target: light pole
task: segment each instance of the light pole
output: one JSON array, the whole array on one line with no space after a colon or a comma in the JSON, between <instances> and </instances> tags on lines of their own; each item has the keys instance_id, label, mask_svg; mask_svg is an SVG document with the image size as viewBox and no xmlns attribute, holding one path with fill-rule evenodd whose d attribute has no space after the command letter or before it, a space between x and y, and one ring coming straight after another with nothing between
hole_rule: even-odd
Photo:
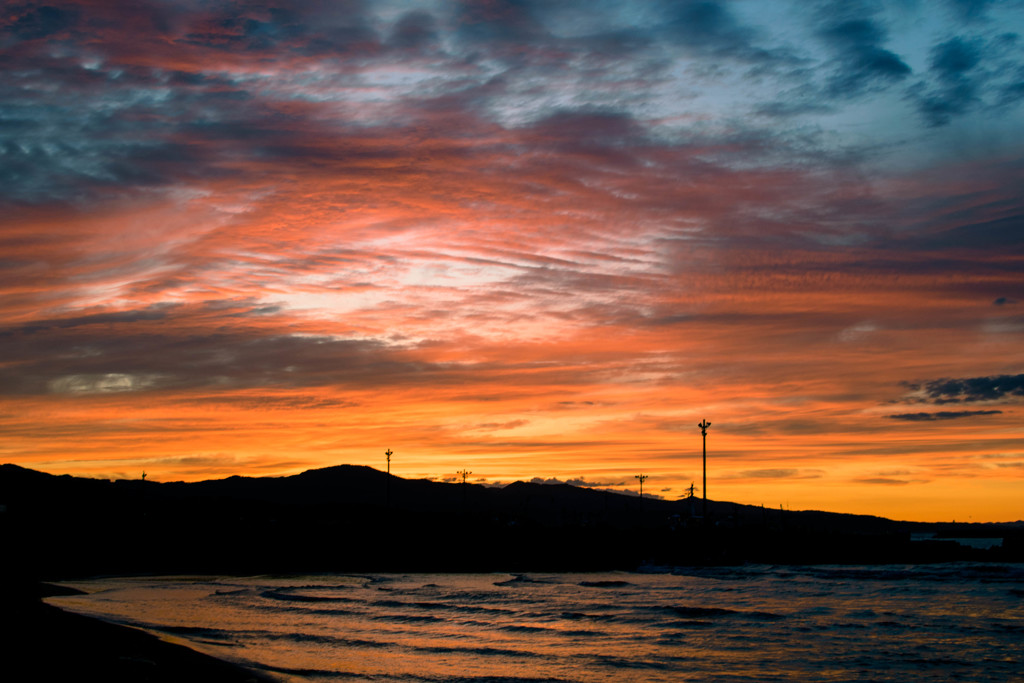
<instances>
[{"instance_id":1,"label":"light pole","mask_svg":"<svg viewBox=\"0 0 1024 683\"><path fill-rule=\"evenodd\" d=\"M707 517L706 464L706 442L707 428L712 425L704 419L697 425L701 429L703 445L703 509L702 514L706 520Z\"/></svg>"},{"instance_id":2,"label":"light pole","mask_svg":"<svg viewBox=\"0 0 1024 683\"><path fill-rule=\"evenodd\" d=\"M648 475L640 474L634 477L639 480L640 485L640 489L639 493L641 502L643 498L643 483L648 477Z\"/></svg>"},{"instance_id":3,"label":"light pole","mask_svg":"<svg viewBox=\"0 0 1024 683\"><path fill-rule=\"evenodd\" d=\"M464 469L457 472L458 475L461 475L462 479L463 503L463 514L465 514L465 509L467 505L467 496L466 479L468 475L472 474L472 472Z\"/></svg>"},{"instance_id":4,"label":"light pole","mask_svg":"<svg viewBox=\"0 0 1024 683\"><path fill-rule=\"evenodd\" d=\"M387 472L388 476L386 480L387 484L386 494L387 498L387 507L390 508L390 502L391 496L390 491L391 487L390 470L390 462L393 452L388 448L385 453L387 461Z\"/></svg>"}]
</instances>

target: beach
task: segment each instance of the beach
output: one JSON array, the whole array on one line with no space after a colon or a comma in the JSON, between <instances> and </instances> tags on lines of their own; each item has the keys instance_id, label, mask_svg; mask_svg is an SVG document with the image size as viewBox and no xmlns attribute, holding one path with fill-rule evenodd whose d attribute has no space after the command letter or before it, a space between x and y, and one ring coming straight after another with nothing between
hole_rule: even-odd
<instances>
[{"instance_id":1,"label":"beach","mask_svg":"<svg viewBox=\"0 0 1024 683\"><path fill-rule=\"evenodd\" d=\"M67 612L42 602L42 598L60 593L58 589L47 584L15 583L2 588L4 614L10 634L4 643L1 671L6 682L17 683L24 681L93 679L113 683L179 683L186 680L192 683L270 683L273 678L162 640L146 632Z\"/></svg>"},{"instance_id":2,"label":"beach","mask_svg":"<svg viewBox=\"0 0 1024 683\"><path fill-rule=\"evenodd\" d=\"M761 683L819 680L914 683L1021 681L1020 643L1024 628L1024 563L963 563L908 565L754 565L686 567L640 572L404 573L129 576L72 580L61 583L82 592L48 600L53 606L190 639L211 656L245 662L288 683L335 680L381 683L538 683L702 682Z\"/></svg>"}]
</instances>

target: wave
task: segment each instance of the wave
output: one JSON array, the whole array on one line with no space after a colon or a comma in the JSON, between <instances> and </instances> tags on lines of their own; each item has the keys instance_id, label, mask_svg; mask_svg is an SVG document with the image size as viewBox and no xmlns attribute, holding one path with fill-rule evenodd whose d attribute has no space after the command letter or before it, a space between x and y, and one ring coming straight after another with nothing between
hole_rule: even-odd
<instances>
[{"instance_id":1,"label":"wave","mask_svg":"<svg viewBox=\"0 0 1024 683\"><path fill-rule=\"evenodd\" d=\"M520 650L487 646L465 647L430 645L412 646L409 649L419 652L438 654L470 654L491 657L551 658L547 655L529 650Z\"/></svg>"},{"instance_id":2,"label":"wave","mask_svg":"<svg viewBox=\"0 0 1024 683\"><path fill-rule=\"evenodd\" d=\"M763 611L744 611L712 607L674 606L669 606L661 608L684 617L697 617L714 618L719 617L738 618L761 621L776 621L785 619L786 615Z\"/></svg>"},{"instance_id":3,"label":"wave","mask_svg":"<svg viewBox=\"0 0 1024 683\"><path fill-rule=\"evenodd\" d=\"M267 599L288 602L316 603L331 602L362 602L361 600L349 597L335 596L322 596L299 594L290 591L303 589L297 588L289 588L287 589L274 589L261 592L259 596Z\"/></svg>"},{"instance_id":4,"label":"wave","mask_svg":"<svg viewBox=\"0 0 1024 683\"><path fill-rule=\"evenodd\" d=\"M600 581L582 581L577 584L580 586L585 587L608 588L617 588L628 587L634 585L629 582L620 580L602 580Z\"/></svg>"},{"instance_id":5,"label":"wave","mask_svg":"<svg viewBox=\"0 0 1024 683\"><path fill-rule=\"evenodd\" d=\"M524 574L516 574L510 579L503 581L494 583L493 585L503 587L535 584L540 585L548 585L559 582L555 581L533 578Z\"/></svg>"},{"instance_id":6,"label":"wave","mask_svg":"<svg viewBox=\"0 0 1024 683\"><path fill-rule=\"evenodd\" d=\"M515 633L537 633L553 631L554 629L546 627L521 625L512 624L514 625L500 626L499 630Z\"/></svg>"},{"instance_id":7,"label":"wave","mask_svg":"<svg viewBox=\"0 0 1024 683\"><path fill-rule=\"evenodd\" d=\"M368 615L368 618L378 621L384 621L398 623L439 623L447 621L439 617L427 615L391 614L377 614L375 615Z\"/></svg>"}]
</instances>

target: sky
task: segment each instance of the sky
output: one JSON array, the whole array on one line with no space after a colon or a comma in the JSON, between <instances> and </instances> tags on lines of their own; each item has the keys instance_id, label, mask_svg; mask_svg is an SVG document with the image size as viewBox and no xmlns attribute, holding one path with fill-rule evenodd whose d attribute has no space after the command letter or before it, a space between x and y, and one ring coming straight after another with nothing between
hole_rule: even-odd
<instances>
[{"instance_id":1,"label":"sky","mask_svg":"<svg viewBox=\"0 0 1024 683\"><path fill-rule=\"evenodd\" d=\"M775 508L832 510L915 520L1006 521L1024 519L1024 2L1020 0L741 0L435 1L14 0L0 18L0 460L56 474L165 481L284 475L342 463L367 465L405 477L501 484L533 479L636 492L673 500L703 489L701 420L707 420L707 497Z\"/></svg>"}]
</instances>

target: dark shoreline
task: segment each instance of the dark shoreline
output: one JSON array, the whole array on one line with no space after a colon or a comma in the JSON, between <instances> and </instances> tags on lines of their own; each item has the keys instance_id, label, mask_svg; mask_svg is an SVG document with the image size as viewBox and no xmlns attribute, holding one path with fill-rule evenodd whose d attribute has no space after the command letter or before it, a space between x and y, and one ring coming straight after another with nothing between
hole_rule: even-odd
<instances>
[{"instance_id":1,"label":"dark shoreline","mask_svg":"<svg viewBox=\"0 0 1024 683\"><path fill-rule=\"evenodd\" d=\"M4 654L0 669L4 680L11 682L77 680L92 679L112 683L271 683L277 680L272 677L161 639L142 630L110 623L57 608L42 601L43 597L64 594L59 588L41 583L3 586L4 617L12 634L4 642Z\"/></svg>"}]
</instances>

